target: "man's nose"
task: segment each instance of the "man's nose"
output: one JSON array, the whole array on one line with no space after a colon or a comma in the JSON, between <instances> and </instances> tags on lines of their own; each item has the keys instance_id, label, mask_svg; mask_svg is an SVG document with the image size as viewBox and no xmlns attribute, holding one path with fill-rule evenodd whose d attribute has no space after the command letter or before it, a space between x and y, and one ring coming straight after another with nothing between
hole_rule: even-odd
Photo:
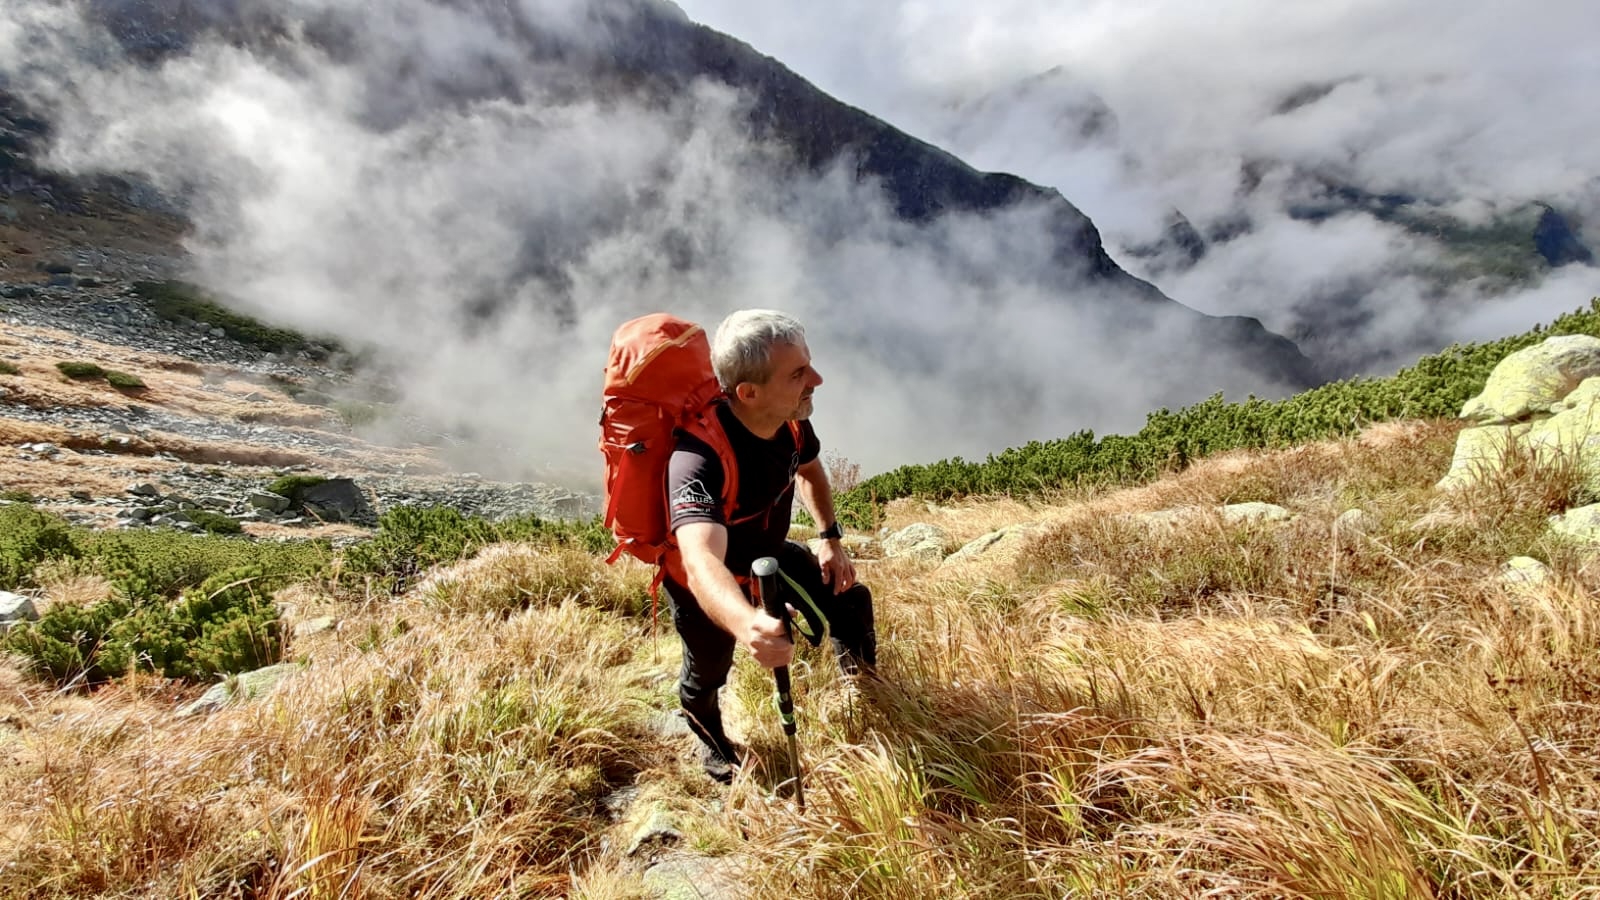
<instances>
[{"instance_id":1,"label":"man's nose","mask_svg":"<svg viewBox=\"0 0 1600 900\"><path fill-rule=\"evenodd\" d=\"M820 373L815 368L811 368L811 382L813 387L819 386L824 383L824 380Z\"/></svg>"}]
</instances>

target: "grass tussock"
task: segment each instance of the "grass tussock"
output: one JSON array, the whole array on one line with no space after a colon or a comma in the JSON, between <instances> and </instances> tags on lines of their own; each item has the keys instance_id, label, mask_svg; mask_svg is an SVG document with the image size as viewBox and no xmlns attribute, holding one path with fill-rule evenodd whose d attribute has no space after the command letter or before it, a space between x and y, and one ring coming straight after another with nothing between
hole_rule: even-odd
<instances>
[{"instance_id":1,"label":"grass tussock","mask_svg":"<svg viewBox=\"0 0 1600 900\"><path fill-rule=\"evenodd\" d=\"M716 877L745 897L1166 897L1567 898L1600 892L1600 562L1534 526L1585 494L1571 469L1531 455L1467 492L1439 492L1455 427L1416 424L1270 454L1226 454L1147 486L985 509L971 500L944 514L959 534L1027 521L1040 525L1018 555L952 570L890 560L860 566L876 597L884 683L846 684L825 653L803 647L794 665L808 809L798 811L769 674L739 659L724 698L730 730L749 750L749 763L727 790L699 778L686 736L661 727L674 706L675 641L651 642L646 617L647 570L608 567L578 542L504 541L442 556L395 595L298 593L288 603L347 608L336 631L291 647L297 670L261 699L186 720L168 682L121 680L90 696L49 696L25 683L0 684L0 714L22 721L23 746L3 776L0 894L35 897L190 896L317 897L651 896L642 875L657 851L626 852L636 829L665 809L679 826L678 853L717 857ZM1274 502L1294 516L1283 522L1229 520L1221 505ZM1515 584L1501 570L1513 553L1547 562L1548 579ZM96 587L65 565L37 577L92 596ZM638 793L623 813L607 811L619 788Z\"/></svg>"}]
</instances>

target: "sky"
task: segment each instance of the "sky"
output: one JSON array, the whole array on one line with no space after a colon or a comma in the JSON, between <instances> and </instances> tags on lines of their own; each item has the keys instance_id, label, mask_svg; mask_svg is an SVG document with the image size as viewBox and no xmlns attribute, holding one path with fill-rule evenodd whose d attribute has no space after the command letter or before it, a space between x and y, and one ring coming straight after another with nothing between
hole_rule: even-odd
<instances>
[{"instance_id":1,"label":"sky","mask_svg":"<svg viewBox=\"0 0 1600 900\"><path fill-rule=\"evenodd\" d=\"M58 133L49 164L71 171L135 171L190 205L192 277L246 313L372 347L403 390L405 409L453 435L458 465L491 475L595 486L600 373L610 332L626 317L664 308L711 324L733 308L769 305L801 316L822 375L814 419L827 447L871 472L960 454L969 458L1081 430L1136 431L1148 410L1191 402L1245 379L1221 366L1174 369L1154 351L1181 334L1110 346L1090 296L1063 301L1036 286L1052 253L1027 209L989 219L956 216L914 231L845 171L775 177L741 128L741 97L702 82L664 106L575 98L562 74L534 64L501 21L421 0L285 0L282 9L353 16L358 25L338 61L287 38L270 55L205 44L153 68L126 65L109 39L63 5L34 2L0 8L0 73L52 113ZM1410 190L1459 215L1481 217L1538 198L1600 221L1600 186L1585 167L1600 121L1579 114L1598 66L1581 44L1595 16L1576 3L1548 3L1515 20L1481 4L1319 4L1314 11L1235 1L1196 10L1182 3L686 3L689 16L732 33L844 99L987 170L1009 171L1057 189L1097 221L1115 258L1183 303L1210 312L1252 314L1287 332L1325 295L1357 296L1351 333L1336 335L1381 369L1459 338L1497 337L1577 306L1600 289L1595 268L1571 267L1509 297L1464 287L1443 318L1417 270L1439 263L1415 237L1362 216L1309 223L1282 215L1295 187L1271 168L1247 197L1239 189L1241 162L1261 158L1330 167L1373 190ZM1153 241L1175 209L1204 230L1247 214L1254 226L1186 270L1126 250ZM500 6L603 49L607 37L584 16L584 0L513 0ZM1309 83L1327 92L1286 116L1267 113ZM510 79L516 98L472 94Z\"/></svg>"}]
</instances>

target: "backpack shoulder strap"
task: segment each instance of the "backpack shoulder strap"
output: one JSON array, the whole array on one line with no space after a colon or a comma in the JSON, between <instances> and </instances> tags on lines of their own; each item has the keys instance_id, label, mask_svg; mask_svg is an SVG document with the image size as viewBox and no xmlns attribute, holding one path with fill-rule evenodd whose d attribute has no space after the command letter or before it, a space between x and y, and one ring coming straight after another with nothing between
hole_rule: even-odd
<instances>
[{"instance_id":1,"label":"backpack shoulder strap","mask_svg":"<svg viewBox=\"0 0 1600 900\"><path fill-rule=\"evenodd\" d=\"M715 404L711 404L692 415L684 424L683 430L698 439L714 452L723 471L722 497L724 514L730 525L735 521L735 507L738 495L738 468L732 445L719 418Z\"/></svg>"}]
</instances>

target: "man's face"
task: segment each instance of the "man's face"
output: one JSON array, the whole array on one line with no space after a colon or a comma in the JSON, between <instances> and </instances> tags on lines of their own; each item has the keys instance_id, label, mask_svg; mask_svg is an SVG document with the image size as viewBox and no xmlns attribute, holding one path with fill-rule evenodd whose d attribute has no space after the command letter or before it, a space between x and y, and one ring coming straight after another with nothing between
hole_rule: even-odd
<instances>
[{"instance_id":1,"label":"man's face","mask_svg":"<svg viewBox=\"0 0 1600 900\"><path fill-rule=\"evenodd\" d=\"M822 376L812 367L809 351L804 342L794 344L779 344L774 346L771 356L773 373L765 384L755 386L754 402L765 412L782 420L801 420L810 418L813 408L812 394L823 382Z\"/></svg>"}]
</instances>

